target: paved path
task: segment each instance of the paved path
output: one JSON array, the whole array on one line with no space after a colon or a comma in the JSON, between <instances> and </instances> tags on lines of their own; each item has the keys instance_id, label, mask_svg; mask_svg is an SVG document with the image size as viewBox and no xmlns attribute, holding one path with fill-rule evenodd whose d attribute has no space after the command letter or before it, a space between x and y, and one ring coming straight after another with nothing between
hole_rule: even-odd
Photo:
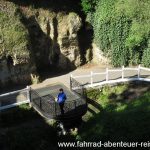
<instances>
[{"instance_id":1,"label":"paved path","mask_svg":"<svg viewBox=\"0 0 150 150\"><path fill-rule=\"evenodd\" d=\"M81 67L69 73L55 77L49 78L43 81L42 83L33 85L31 87L36 89L37 88L43 88L48 86L52 86L54 84L58 83L62 83L68 87L70 87L70 75L72 74L77 75L82 74L86 74L90 73L91 70L98 68L103 68L103 71L106 66L101 67L103 66L91 65L88 65ZM21 102L27 99L27 92L18 92L18 93L11 95L0 97L0 106L10 105L10 104ZM15 91L15 90L16 89L12 90ZM18 90L17 88L16 90Z\"/></svg>"},{"instance_id":2,"label":"paved path","mask_svg":"<svg viewBox=\"0 0 150 150\"><path fill-rule=\"evenodd\" d=\"M68 87L69 89L70 85L70 75L72 74L74 76L86 75L90 75L91 71L93 71L95 73L105 72L107 67L107 66L94 65L90 64L88 65L86 65L75 70L66 74L54 77L49 78L43 81L42 83L33 85L31 87L35 89L38 88L43 88L47 86L50 86L57 83L61 83ZM10 102L12 103L22 101L25 99L26 99L27 95L26 94L28 93L23 93L19 92L18 94L0 98L0 102L3 101L6 103L9 103L9 99L13 99L15 100ZM106 80L106 75L95 75L93 78L93 83L101 82ZM114 79L122 78L121 77L121 72L112 72L110 73L109 74L109 80ZM135 71L131 71L131 70L129 71L125 71L124 76L129 78L133 77L137 77L137 70ZM89 77L85 77L76 79L78 81L83 84L83 85L88 84L91 82L91 78ZM141 77L145 78L149 78L150 80L150 71L146 71L142 70L140 73ZM111 68L110 66L107 68Z\"/></svg>"},{"instance_id":3,"label":"paved path","mask_svg":"<svg viewBox=\"0 0 150 150\"><path fill-rule=\"evenodd\" d=\"M45 80L41 83L37 85L32 85L33 88L38 88L52 84L54 84L58 82L63 83L65 86L70 87L70 75L72 74L74 76L86 75L90 75L91 71L93 71L95 73L105 72L107 66L92 65L90 66L87 65L87 66L82 67L75 70L69 73L55 77L50 78ZM124 74L124 77L129 78L137 77L137 71L130 71L126 70ZM106 80L106 75L95 75L93 79L94 84L95 83ZM121 78L121 72L112 72L110 73L109 74L109 80L112 79L116 79ZM84 85L90 83L90 77L82 77L84 78L75 79ZM140 73L141 77L145 78L149 78L150 80L150 71L146 71L142 70ZM110 66L109 68L111 68ZM120 69L119 67L118 69Z\"/></svg>"},{"instance_id":4,"label":"paved path","mask_svg":"<svg viewBox=\"0 0 150 150\"><path fill-rule=\"evenodd\" d=\"M78 68L77 69L66 74L55 77L49 78L45 80L41 83L37 85L37 84L31 86L34 88L39 88L50 84L54 84L58 82L63 83L65 86L70 87L70 75L72 74L78 76L76 75L81 75L90 74L91 71L100 72L105 70L106 66L94 65L85 65L85 66Z\"/></svg>"}]
</instances>

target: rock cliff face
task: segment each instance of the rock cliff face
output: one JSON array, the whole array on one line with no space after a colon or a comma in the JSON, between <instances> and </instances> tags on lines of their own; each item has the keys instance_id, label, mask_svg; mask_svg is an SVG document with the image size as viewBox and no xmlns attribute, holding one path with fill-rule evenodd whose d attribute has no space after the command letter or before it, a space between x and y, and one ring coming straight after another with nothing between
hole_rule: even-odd
<instances>
[{"instance_id":1,"label":"rock cliff face","mask_svg":"<svg viewBox=\"0 0 150 150\"><path fill-rule=\"evenodd\" d=\"M14 3L1 0L0 5L0 52L0 80L1 86L12 82L17 83L29 81L31 77L31 73L35 73L39 70L50 67L50 66L57 67L61 69L69 69L77 67L81 65L81 51L79 46L78 33L82 25L82 21L80 17L76 13L70 12L54 12L47 9L41 9L43 8L35 9L31 8L27 6L26 7L20 6L16 6Z\"/></svg>"},{"instance_id":2,"label":"rock cliff face","mask_svg":"<svg viewBox=\"0 0 150 150\"><path fill-rule=\"evenodd\" d=\"M92 44L92 49L93 57L92 62L96 63L97 64L109 65L110 63L110 59L107 59L109 58L103 55L105 54L101 51L103 50L101 50L97 47L95 43Z\"/></svg>"},{"instance_id":3,"label":"rock cliff face","mask_svg":"<svg viewBox=\"0 0 150 150\"><path fill-rule=\"evenodd\" d=\"M61 13L45 12L39 10L37 16L34 15L29 17L27 20L30 20L27 24L29 31L31 35L31 41L33 42L32 49L34 51L35 59L40 60L40 64L39 65L37 61L37 66L41 68L43 66L53 65L58 67L62 69L77 67L81 64L80 51L78 40L78 30L80 29L81 25L81 19L77 14L73 13L65 14L67 13Z\"/></svg>"}]
</instances>

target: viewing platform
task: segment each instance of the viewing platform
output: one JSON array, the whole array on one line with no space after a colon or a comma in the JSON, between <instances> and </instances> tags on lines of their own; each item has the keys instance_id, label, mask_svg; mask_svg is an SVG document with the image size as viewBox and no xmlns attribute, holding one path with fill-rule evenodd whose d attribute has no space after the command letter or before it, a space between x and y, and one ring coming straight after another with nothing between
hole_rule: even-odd
<instances>
[{"instance_id":1,"label":"viewing platform","mask_svg":"<svg viewBox=\"0 0 150 150\"><path fill-rule=\"evenodd\" d=\"M86 99L83 93L82 88L80 88L81 94L78 92L71 90L64 85L60 83L56 84L50 85L40 88L34 89L31 88L30 93L31 104L34 108L37 111L44 117L49 119L64 120L68 119L70 120L76 118L81 117L86 113L87 109L87 104ZM59 104L56 101L58 93L60 88L62 88L66 94L67 98L64 105L64 115L61 115L61 112Z\"/></svg>"}]
</instances>

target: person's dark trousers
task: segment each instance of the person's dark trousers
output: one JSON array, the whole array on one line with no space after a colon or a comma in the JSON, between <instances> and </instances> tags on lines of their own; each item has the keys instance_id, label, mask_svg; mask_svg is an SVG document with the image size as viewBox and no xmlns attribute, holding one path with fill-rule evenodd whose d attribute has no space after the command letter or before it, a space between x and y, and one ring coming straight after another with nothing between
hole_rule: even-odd
<instances>
[{"instance_id":1,"label":"person's dark trousers","mask_svg":"<svg viewBox=\"0 0 150 150\"><path fill-rule=\"evenodd\" d=\"M59 103L60 108L62 116L64 113L64 103Z\"/></svg>"}]
</instances>

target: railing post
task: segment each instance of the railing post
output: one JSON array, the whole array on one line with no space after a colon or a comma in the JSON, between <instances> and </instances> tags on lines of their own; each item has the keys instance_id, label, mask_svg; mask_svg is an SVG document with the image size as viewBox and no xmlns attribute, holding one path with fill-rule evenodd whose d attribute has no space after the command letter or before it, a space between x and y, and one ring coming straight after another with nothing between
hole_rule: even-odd
<instances>
[{"instance_id":1,"label":"railing post","mask_svg":"<svg viewBox=\"0 0 150 150\"><path fill-rule=\"evenodd\" d=\"M138 67L138 78L140 78L140 64Z\"/></svg>"},{"instance_id":2,"label":"railing post","mask_svg":"<svg viewBox=\"0 0 150 150\"><path fill-rule=\"evenodd\" d=\"M87 101L87 91L85 87L84 90L84 97Z\"/></svg>"},{"instance_id":3,"label":"railing post","mask_svg":"<svg viewBox=\"0 0 150 150\"><path fill-rule=\"evenodd\" d=\"M108 68L106 68L106 81L108 81L109 80L108 75Z\"/></svg>"},{"instance_id":4,"label":"railing post","mask_svg":"<svg viewBox=\"0 0 150 150\"><path fill-rule=\"evenodd\" d=\"M91 85L93 85L93 72L91 70Z\"/></svg>"},{"instance_id":5,"label":"railing post","mask_svg":"<svg viewBox=\"0 0 150 150\"><path fill-rule=\"evenodd\" d=\"M122 79L124 79L124 66L122 66Z\"/></svg>"},{"instance_id":6,"label":"railing post","mask_svg":"<svg viewBox=\"0 0 150 150\"><path fill-rule=\"evenodd\" d=\"M31 101L30 92L30 88L31 87L27 86L27 98L29 101L30 103Z\"/></svg>"},{"instance_id":7,"label":"railing post","mask_svg":"<svg viewBox=\"0 0 150 150\"><path fill-rule=\"evenodd\" d=\"M76 109L76 100L74 100L74 101L75 111Z\"/></svg>"},{"instance_id":8,"label":"railing post","mask_svg":"<svg viewBox=\"0 0 150 150\"><path fill-rule=\"evenodd\" d=\"M57 116L56 112L57 114L56 105L58 103L54 102L54 107L55 111L54 109L55 113L54 111L55 114L53 115Z\"/></svg>"},{"instance_id":9,"label":"railing post","mask_svg":"<svg viewBox=\"0 0 150 150\"><path fill-rule=\"evenodd\" d=\"M40 96L40 109L42 109L42 105L41 98Z\"/></svg>"},{"instance_id":10,"label":"railing post","mask_svg":"<svg viewBox=\"0 0 150 150\"><path fill-rule=\"evenodd\" d=\"M73 75L71 73L70 78L70 88L72 91L72 81Z\"/></svg>"}]
</instances>

